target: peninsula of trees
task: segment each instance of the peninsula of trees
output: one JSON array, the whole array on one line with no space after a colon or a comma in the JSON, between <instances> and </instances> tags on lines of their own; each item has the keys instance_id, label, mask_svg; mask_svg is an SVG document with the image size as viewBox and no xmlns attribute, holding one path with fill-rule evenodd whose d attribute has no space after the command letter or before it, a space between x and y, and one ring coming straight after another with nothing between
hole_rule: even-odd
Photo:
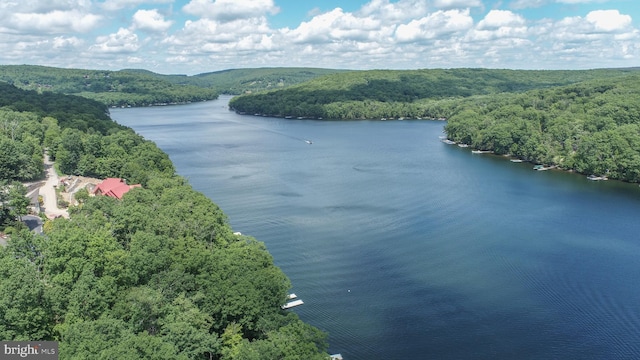
<instances>
[{"instance_id":1,"label":"peninsula of trees","mask_svg":"<svg viewBox=\"0 0 640 360\"><path fill-rule=\"evenodd\" d=\"M445 129L449 138L455 141L468 144L477 149L491 150L498 154L508 154L536 163L554 165L566 170L573 170L586 175L594 174L628 182L640 183L640 72L621 77L593 80L565 86L497 96L478 96L461 100L448 110L451 115Z\"/></svg>"},{"instance_id":2,"label":"peninsula of trees","mask_svg":"<svg viewBox=\"0 0 640 360\"><path fill-rule=\"evenodd\" d=\"M470 96L491 94L496 95L571 84L587 80L612 78L624 76L634 70L616 69L608 70L542 71L474 69L431 69L427 70L385 70L355 71L328 75L283 89L239 96L231 100L230 107L240 113L284 117L321 118L331 120L419 118L435 118L448 117L451 103Z\"/></svg>"},{"instance_id":3,"label":"peninsula of trees","mask_svg":"<svg viewBox=\"0 0 640 360\"><path fill-rule=\"evenodd\" d=\"M25 91L0 82L0 232L9 225L13 230L6 246L0 246L0 340L59 340L62 359L327 359L326 334L300 320L295 314L281 310L291 284L262 244L251 237L234 234L225 216L217 206L176 174L169 157L150 142L108 119L105 105L92 100L47 92ZM127 193L122 200L101 196L85 198L81 204L69 209L70 219L46 220L44 235L36 235L23 228L15 218L14 191L22 186L15 181L36 179L42 175L42 156L46 147L62 173L70 174L123 177L142 186Z\"/></svg>"}]
</instances>

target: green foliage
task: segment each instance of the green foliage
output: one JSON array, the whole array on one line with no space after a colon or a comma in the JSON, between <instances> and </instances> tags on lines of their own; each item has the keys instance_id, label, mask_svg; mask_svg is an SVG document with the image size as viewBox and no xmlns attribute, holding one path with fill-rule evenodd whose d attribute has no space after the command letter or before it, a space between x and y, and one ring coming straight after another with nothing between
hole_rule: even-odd
<instances>
[{"instance_id":1,"label":"green foliage","mask_svg":"<svg viewBox=\"0 0 640 360\"><path fill-rule=\"evenodd\" d=\"M33 91L24 91L7 84L0 83L0 99L0 104L8 104L6 108L0 108L0 180L32 180L41 177L43 173L43 148L47 146L49 155L55 161L61 173L103 178L110 177L126 178L130 183L146 184L153 176L170 175L174 173L174 167L167 155L155 146L152 142L145 140L131 130L115 123L109 117L105 106L97 102L81 98L50 93L39 94Z\"/></svg>"},{"instance_id":2,"label":"green foliage","mask_svg":"<svg viewBox=\"0 0 640 360\"><path fill-rule=\"evenodd\" d=\"M110 71L54 68L49 67L26 65L6 65L0 67L0 81L4 81L23 89L37 91L42 94L53 93L73 94L98 101L108 106L141 106L209 100L217 98L217 92L209 87L204 87L187 84L175 84L152 73L132 71Z\"/></svg>"},{"instance_id":3,"label":"green foliage","mask_svg":"<svg viewBox=\"0 0 640 360\"><path fill-rule=\"evenodd\" d=\"M26 196L27 192L27 188L17 181L11 182L4 180L0 180L0 230L8 226L16 226L21 219L22 216L28 214L28 208L30 204L30 200Z\"/></svg>"},{"instance_id":4,"label":"green foliage","mask_svg":"<svg viewBox=\"0 0 640 360\"><path fill-rule=\"evenodd\" d=\"M71 213L71 220L57 219L47 228L47 241L35 241L36 237L11 242L0 254L0 287L17 295L0 302L5 317L0 319L0 329L5 338L56 339L61 341L61 355L67 358L157 358L162 359L243 358L246 345L253 349L269 348L282 359L325 358L324 334L304 324L293 315L280 310L290 285L288 279L274 264L264 245L251 238L234 235L220 209L202 194L195 191L180 177L153 178L147 188L131 190L121 201L106 197L91 197ZM236 341L231 353L225 332L232 328ZM26 323L15 322L18 311L31 314ZM291 326L301 327L293 331L286 331ZM17 278L29 281L16 282Z\"/></svg>"},{"instance_id":5,"label":"green foliage","mask_svg":"<svg viewBox=\"0 0 640 360\"><path fill-rule=\"evenodd\" d=\"M505 94L498 96L481 96L460 100L452 114L445 129L450 139L472 145L476 148L494 151L499 154L510 154L532 162L557 165L561 168L587 174L605 175L610 178L640 183L640 76L631 74L623 77L594 80L566 86L515 94Z\"/></svg>"},{"instance_id":6,"label":"green foliage","mask_svg":"<svg viewBox=\"0 0 640 360\"><path fill-rule=\"evenodd\" d=\"M272 89L280 89L308 81L315 78L325 75L344 72L344 70L323 69L315 68L258 68L254 69L233 69L209 73L198 74L192 77L179 77L174 80L180 83L193 83L200 86L210 86L215 88L221 93L230 94L234 95Z\"/></svg>"},{"instance_id":7,"label":"green foliage","mask_svg":"<svg viewBox=\"0 0 640 360\"><path fill-rule=\"evenodd\" d=\"M35 91L26 91L0 81L0 107L14 111L8 116L16 116L15 113L31 113L39 118L49 116L55 118L61 128L74 128L82 131L97 132L104 134L113 129L124 128L111 121L107 107L99 102L77 96L68 96L51 92L39 93Z\"/></svg>"},{"instance_id":8,"label":"green foliage","mask_svg":"<svg viewBox=\"0 0 640 360\"><path fill-rule=\"evenodd\" d=\"M126 178L129 183L140 183L145 185L152 176L171 175L175 171L173 165L167 155L151 142L144 139L129 129L116 131L107 136L102 136L95 134L88 135L73 129L66 129L61 133L59 138L56 142L57 146L53 154L61 172L71 174L102 178L111 177Z\"/></svg>"},{"instance_id":9,"label":"green foliage","mask_svg":"<svg viewBox=\"0 0 640 360\"><path fill-rule=\"evenodd\" d=\"M54 322L48 305L46 284L42 280L41 272L42 256L38 246L39 242L34 240L34 236L28 230L13 234L9 244L6 248L0 247L0 306L0 338L5 339L23 340L44 339L51 338Z\"/></svg>"},{"instance_id":10,"label":"green foliage","mask_svg":"<svg viewBox=\"0 0 640 360\"><path fill-rule=\"evenodd\" d=\"M311 118L340 119L417 118L438 118L447 116L446 108L450 103L439 104L438 100L462 98L474 95L513 92L564 85L595 78L620 77L630 72L625 70L550 71L497 70L481 69L435 69L431 70L379 70L346 72L319 77L304 83L280 90L244 95L231 100L230 107L241 113Z\"/></svg>"},{"instance_id":11,"label":"green foliage","mask_svg":"<svg viewBox=\"0 0 640 360\"><path fill-rule=\"evenodd\" d=\"M89 197L82 206L73 210L71 220L57 219L47 228L47 239L19 236L0 252L0 290L16 294L1 301L0 333L7 339L56 339L61 341L61 355L67 358L153 358L190 359L213 358L243 359L245 354L267 349L279 358L294 359L326 358L325 335L300 321L296 316L280 309L290 286L288 279L274 264L264 245L251 238L233 235L224 215L217 206L177 176L151 180L148 188L131 190L121 201L106 197ZM18 312L28 314L26 321L16 321Z\"/></svg>"}]
</instances>

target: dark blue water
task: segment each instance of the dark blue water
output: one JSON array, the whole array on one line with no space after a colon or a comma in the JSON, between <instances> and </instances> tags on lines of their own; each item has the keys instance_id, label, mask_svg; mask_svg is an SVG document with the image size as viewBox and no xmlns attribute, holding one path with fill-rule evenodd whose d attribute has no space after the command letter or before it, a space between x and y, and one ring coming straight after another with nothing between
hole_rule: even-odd
<instances>
[{"instance_id":1,"label":"dark blue water","mask_svg":"<svg viewBox=\"0 0 640 360\"><path fill-rule=\"evenodd\" d=\"M303 121L238 115L227 110L225 97L216 101L182 106L111 110L114 119L154 141L170 155L178 170L197 189L205 193L226 212L234 229L264 241L276 262L292 280L293 290L306 304L293 310L304 320L328 332L331 352L340 352L347 359L640 359L640 187L616 182L592 182L579 175L554 171L536 172L528 163L516 164L497 156L471 154L469 150L439 142L444 123L427 121Z\"/></svg>"}]
</instances>

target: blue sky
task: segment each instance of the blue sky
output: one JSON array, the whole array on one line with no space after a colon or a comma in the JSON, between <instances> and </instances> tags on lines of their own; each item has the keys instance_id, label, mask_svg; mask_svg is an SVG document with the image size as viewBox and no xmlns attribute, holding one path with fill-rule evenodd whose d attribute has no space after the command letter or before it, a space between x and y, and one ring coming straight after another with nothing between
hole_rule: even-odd
<instances>
[{"instance_id":1,"label":"blue sky","mask_svg":"<svg viewBox=\"0 0 640 360\"><path fill-rule=\"evenodd\" d=\"M525 69L575 69L640 66L640 3L636 0L354 0L348 1L316 0L22 0L18 1L0 1L0 64L33 64L67 67L115 70L125 68L142 68L161 73L192 74L234 68L277 66L305 66L354 69L402 69L470 67Z\"/></svg>"}]
</instances>

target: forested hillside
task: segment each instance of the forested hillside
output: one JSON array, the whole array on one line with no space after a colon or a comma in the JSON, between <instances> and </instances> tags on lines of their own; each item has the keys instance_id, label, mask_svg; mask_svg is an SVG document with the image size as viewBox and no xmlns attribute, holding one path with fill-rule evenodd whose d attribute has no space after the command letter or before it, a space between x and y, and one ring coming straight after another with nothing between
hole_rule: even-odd
<instances>
[{"instance_id":1,"label":"forested hillside","mask_svg":"<svg viewBox=\"0 0 640 360\"><path fill-rule=\"evenodd\" d=\"M0 65L0 81L4 81L22 89L44 92L52 92L77 95L97 100L108 106L140 106L191 102L214 99L221 93L234 95L272 89L279 89L304 82L320 76L342 72L338 70L311 68L275 68L233 69L189 76L183 75L165 75L138 69L126 69L118 71L71 69L26 65Z\"/></svg>"},{"instance_id":2,"label":"forested hillside","mask_svg":"<svg viewBox=\"0 0 640 360\"><path fill-rule=\"evenodd\" d=\"M167 156L151 142L145 140L128 128L118 125L110 119L106 106L96 101L76 96L70 96L49 92L40 93L22 90L0 81L0 180L34 180L42 177L43 163L43 149L47 148L50 156L57 161L58 167L64 174L82 175L98 177L125 177L135 182L145 182L149 176L158 172L164 174L174 174L173 166Z\"/></svg>"},{"instance_id":3,"label":"forested hillside","mask_svg":"<svg viewBox=\"0 0 640 360\"><path fill-rule=\"evenodd\" d=\"M188 84L175 84L157 77L153 73L130 71L112 71L69 69L27 65L5 65L0 67L0 80L14 85L22 89L33 90L40 92L52 92L77 95L99 101L108 106L142 106L175 103L182 103L215 99L219 95L214 89Z\"/></svg>"},{"instance_id":4,"label":"forested hillside","mask_svg":"<svg viewBox=\"0 0 640 360\"><path fill-rule=\"evenodd\" d=\"M272 89L279 89L304 82L325 75L343 72L347 70L326 69L316 68L292 68L285 67L281 68L261 68L231 69L199 74L191 76L181 75L164 75L151 72L146 70L134 69L127 69L122 71L146 74L175 84L184 85L193 85L208 88L212 88L221 93L234 95Z\"/></svg>"},{"instance_id":5,"label":"forested hillside","mask_svg":"<svg viewBox=\"0 0 640 360\"><path fill-rule=\"evenodd\" d=\"M12 96L2 104L21 103L20 110L7 106L1 108L0 158L0 231L10 224L13 229L7 246L0 246L0 338L4 340L54 340L60 342L60 359L326 359L326 335L301 321L296 315L281 309L290 286L289 280L274 264L264 245L250 237L234 234L223 212L201 193L194 191L184 179L176 175L172 164L165 153L127 128L114 124L104 126L104 105L85 99L54 94L38 94L3 85L0 97ZM61 218L45 222L45 235L35 235L22 227L15 218L8 224L2 216L13 216L11 198L20 186L6 181L36 177L42 172L42 155L46 145L63 173L102 176L117 176L144 185L130 191L120 200L102 196L86 198L80 205L69 209L70 219ZM56 118L61 114L47 109L59 109L76 102L86 112L76 115L76 123ZM21 172L24 166L34 166L30 173ZM74 117L73 110L63 115Z\"/></svg>"},{"instance_id":6,"label":"forested hillside","mask_svg":"<svg viewBox=\"0 0 640 360\"><path fill-rule=\"evenodd\" d=\"M326 75L345 72L343 70L308 68L253 68L251 69L233 69L208 73L199 74L192 77L194 81L198 81L203 86L210 86L215 88L221 93L236 95L251 92L274 89L280 89L308 81L315 78Z\"/></svg>"},{"instance_id":7,"label":"forested hillside","mask_svg":"<svg viewBox=\"0 0 640 360\"><path fill-rule=\"evenodd\" d=\"M536 90L518 94L503 94L499 96L478 96L452 103L448 111L451 115L445 129L450 139L471 145L475 148L492 150L499 154L510 154L533 162L559 166L564 169L577 171L584 174L594 174L631 182L640 182L640 74L632 74L624 77L594 80L567 86Z\"/></svg>"},{"instance_id":8,"label":"forested hillside","mask_svg":"<svg viewBox=\"0 0 640 360\"><path fill-rule=\"evenodd\" d=\"M480 94L497 94L507 92L520 92L533 89L565 85L591 79L625 76L633 69L607 70L557 71L496 70L484 69L434 69L432 70L385 70L357 71L328 75L285 89L240 96L230 101L230 107L241 113L331 119L352 119L409 118L436 118L446 116L434 100L457 99Z\"/></svg>"}]
</instances>

